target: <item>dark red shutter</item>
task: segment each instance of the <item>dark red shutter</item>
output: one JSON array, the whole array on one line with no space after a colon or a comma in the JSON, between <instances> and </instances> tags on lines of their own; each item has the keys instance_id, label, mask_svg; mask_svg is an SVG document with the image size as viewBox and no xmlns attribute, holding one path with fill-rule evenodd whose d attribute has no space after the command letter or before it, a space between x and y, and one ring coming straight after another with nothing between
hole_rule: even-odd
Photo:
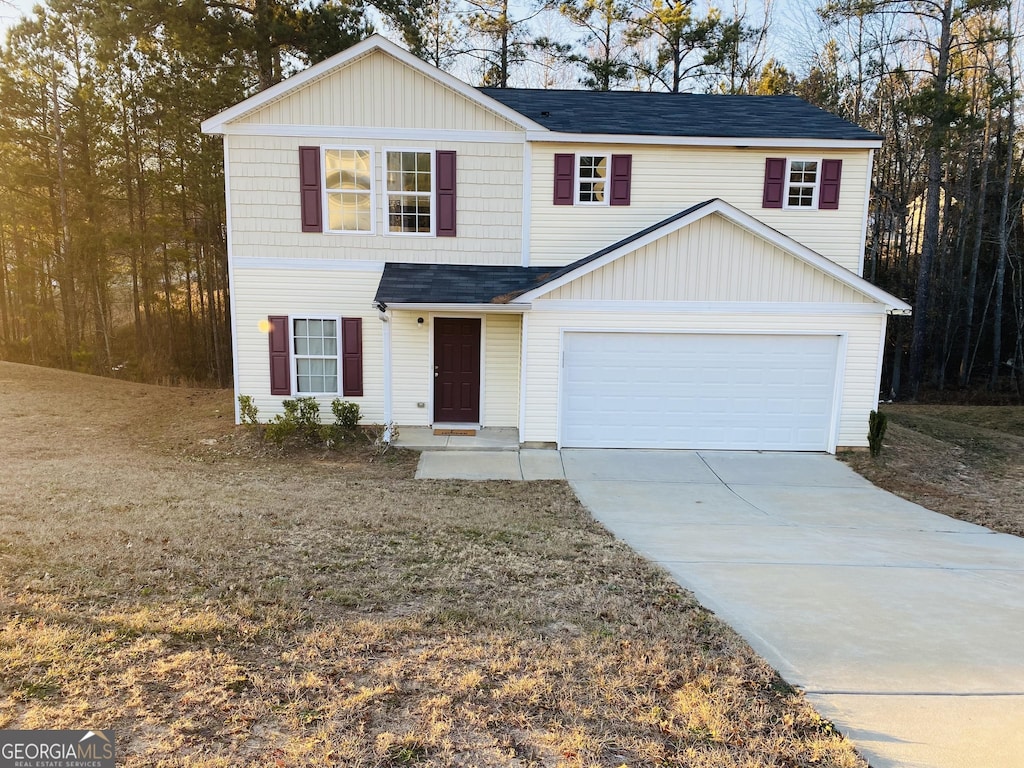
<instances>
[{"instance_id":1,"label":"dark red shutter","mask_svg":"<svg viewBox=\"0 0 1024 768\"><path fill-rule=\"evenodd\" d=\"M821 181L819 191L819 209L832 210L838 210L842 164L842 159L827 159L822 161L821 168Z\"/></svg>"},{"instance_id":2,"label":"dark red shutter","mask_svg":"<svg viewBox=\"0 0 1024 768\"><path fill-rule=\"evenodd\" d=\"M437 197L436 232L437 237L454 237L456 233L456 152L437 150L436 155L435 166L437 179L436 183Z\"/></svg>"},{"instance_id":3,"label":"dark red shutter","mask_svg":"<svg viewBox=\"0 0 1024 768\"><path fill-rule=\"evenodd\" d=\"M302 232L323 232L320 157L320 147L301 146L299 150L301 221Z\"/></svg>"},{"instance_id":4,"label":"dark red shutter","mask_svg":"<svg viewBox=\"0 0 1024 768\"><path fill-rule=\"evenodd\" d=\"M575 154L554 154L554 205L573 205L575 194L574 184L575 178Z\"/></svg>"},{"instance_id":5,"label":"dark red shutter","mask_svg":"<svg viewBox=\"0 0 1024 768\"><path fill-rule=\"evenodd\" d=\"M288 316L270 316L268 320L270 325L269 338L270 368L271 395L291 395L290 357L289 353L290 345L290 333Z\"/></svg>"},{"instance_id":6,"label":"dark red shutter","mask_svg":"<svg viewBox=\"0 0 1024 768\"><path fill-rule=\"evenodd\" d=\"M630 205L631 185L631 155L611 155L611 191L609 203L613 206L626 206Z\"/></svg>"},{"instance_id":7,"label":"dark red shutter","mask_svg":"<svg viewBox=\"0 0 1024 768\"><path fill-rule=\"evenodd\" d=\"M361 318L342 318L342 356L343 396L363 396L363 375Z\"/></svg>"},{"instance_id":8,"label":"dark red shutter","mask_svg":"<svg viewBox=\"0 0 1024 768\"><path fill-rule=\"evenodd\" d=\"M786 184L786 158L766 158L762 208L782 208Z\"/></svg>"}]
</instances>

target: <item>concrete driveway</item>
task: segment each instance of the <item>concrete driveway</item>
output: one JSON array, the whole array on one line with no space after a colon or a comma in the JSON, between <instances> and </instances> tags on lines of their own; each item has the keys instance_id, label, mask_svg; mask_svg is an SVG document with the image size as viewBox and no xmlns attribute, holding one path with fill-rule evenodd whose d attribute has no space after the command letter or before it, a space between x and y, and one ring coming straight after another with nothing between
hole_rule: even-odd
<instances>
[{"instance_id":1,"label":"concrete driveway","mask_svg":"<svg viewBox=\"0 0 1024 768\"><path fill-rule=\"evenodd\" d=\"M850 737L874 768L914 766L933 768L1012 768L1024 765L1024 540L936 514L877 489L831 456L808 454L652 451L562 450L561 465L574 490L598 520L643 555L660 564L736 630L790 682L805 690L811 703Z\"/></svg>"}]
</instances>

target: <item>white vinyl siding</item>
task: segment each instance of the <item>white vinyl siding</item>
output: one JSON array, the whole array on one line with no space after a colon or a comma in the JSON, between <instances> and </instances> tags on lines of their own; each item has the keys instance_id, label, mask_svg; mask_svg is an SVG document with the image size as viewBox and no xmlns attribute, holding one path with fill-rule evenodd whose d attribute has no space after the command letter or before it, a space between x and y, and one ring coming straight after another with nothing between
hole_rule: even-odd
<instances>
[{"instance_id":1,"label":"white vinyl siding","mask_svg":"<svg viewBox=\"0 0 1024 768\"><path fill-rule=\"evenodd\" d=\"M493 131L522 131L504 118L382 52L376 51L364 56L237 120L232 124L354 126L367 127Z\"/></svg>"},{"instance_id":2,"label":"white vinyl siding","mask_svg":"<svg viewBox=\"0 0 1024 768\"><path fill-rule=\"evenodd\" d=\"M860 268L869 150L821 150L825 157L843 160L842 181L839 210L793 210L761 208L766 158L782 155L800 157L802 153L760 148L640 146L626 145L582 147L537 143L532 146L533 165L530 222L531 265L563 265L590 254L693 205L718 197L855 273ZM568 151L632 155L631 196L630 206L554 206L552 198L554 154Z\"/></svg>"},{"instance_id":3,"label":"white vinyl siding","mask_svg":"<svg viewBox=\"0 0 1024 768\"><path fill-rule=\"evenodd\" d=\"M235 266L232 289L235 303L234 334L238 363L238 394L250 395L259 409L261 421L283 412L281 401L287 397L270 395L269 350L266 321L270 315L287 315L294 319L317 317L362 317L364 397L342 397L359 403L365 423L381 423L383 419L382 325L372 303L380 276L380 270L367 271L290 269L248 269ZM323 417L329 420L331 400L342 395L339 381L338 392L317 396ZM295 391L296 366L293 358L291 368L293 392L291 398L302 394ZM294 359L295 351L293 337L289 343Z\"/></svg>"},{"instance_id":4,"label":"white vinyl siding","mask_svg":"<svg viewBox=\"0 0 1024 768\"><path fill-rule=\"evenodd\" d=\"M520 315L494 314L486 317L483 382L485 402L481 405L484 426L501 427L513 427L518 425L521 347L520 343L522 319Z\"/></svg>"},{"instance_id":5,"label":"white vinyl siding","mask_svg":"<svg viewBox=\"0 0 1024 768\"><path fill-rule=\"evenodd\" d=\"M547 300L672 301L699 302L727 301L732 302L821 302L870 303L869 299L849 286L797 259L787 252L716 214L712 214L577 279L546 295Z\"/></svg>"},{"instance_id":6,"label":"white vinyl siding","mask_svg":"<svg viewBox=\"0 0 1024 768\"><path fill-rule=\"evenodd\" d=\"M457 151L457 238L397 237L382 235L383 195L375 195L376 236L301 232L300 221L298 146L337 146L337 139L310 137L225 136L228 152L233 248L233 257L326 259L468 264L520 265L522 261L523 144L456 142L403 142L403 147L433 153L437 148ZM350 144L371 149L377 166L382 166L383 150L394 143L353 137ZM383 168L375 169L375 184L381 189Z\"/></svg>"}]
</instances>

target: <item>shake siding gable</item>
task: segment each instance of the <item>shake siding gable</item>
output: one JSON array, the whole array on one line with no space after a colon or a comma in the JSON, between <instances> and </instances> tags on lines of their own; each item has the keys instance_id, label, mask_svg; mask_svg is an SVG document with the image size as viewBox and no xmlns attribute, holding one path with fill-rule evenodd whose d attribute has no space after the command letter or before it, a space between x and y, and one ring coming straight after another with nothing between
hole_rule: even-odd
<instances>
[{"instance_id":1,"label":"shake siding gable","mask_svg":"<svg viewBox=\"0 0 1024 768\"><path fill-rule=\"evenodd\" d=\"M457 204L457 236L421 237L394 236L383 233L383 194L376 195L377 234L303 232L298 223L302 221L299 146L339 145L338 139L329 137L225 136L228 148L233 250L233 258L310 259L468 264L521 265L522 257L524 143L402 141L403 148L456 152L458 189L451 199ZM383 152L395 142L352 135L344 144L371 148L375 161L376 189L383 189Z\"/></svg>"},{"instance_id":2,"label":"shake siding gable","mask_svg":"<svg viewBox=\"0 0 1024 768\"><path fill-rule=\"evenodd\" d=\"M496 113L380 51L373 51L253 112L236 120L231 124L334 126L479 131L522 132L521 128Z\"/></svg>"}]
</instances>

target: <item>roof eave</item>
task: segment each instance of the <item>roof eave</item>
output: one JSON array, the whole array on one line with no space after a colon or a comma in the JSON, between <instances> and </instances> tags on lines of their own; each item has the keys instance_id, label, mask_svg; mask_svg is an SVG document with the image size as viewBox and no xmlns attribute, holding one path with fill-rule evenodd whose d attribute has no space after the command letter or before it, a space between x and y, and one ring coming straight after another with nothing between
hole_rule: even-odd
<instances>
[{"instance_id":1,"label":"roof eave","mask_svg":"<svg viewBox=\"0 0 1024 768\"><path fill-rule=\"evenodd\" d=\"M527 130L526 140L530 142L651 145L724 147L743 148L759 147L770 148L875 149L882 147L883 141L881 137L858 139L791 138L691 136L669 136L665 135L577 133Z\"/></svg>"},{"instance_id":2,"label":"roof eave","mask_svg":"<svg viewBox=\"0 0 1024 768\"><path fill-rule=\"evenodd\" d=\"M394 310L425 311L472 312L504 313L521 314L531 309L532 305L528 303L455 303L421 302L396 302L384 300L378 300L388 309Z\"/></svg>"}]
</instances>

